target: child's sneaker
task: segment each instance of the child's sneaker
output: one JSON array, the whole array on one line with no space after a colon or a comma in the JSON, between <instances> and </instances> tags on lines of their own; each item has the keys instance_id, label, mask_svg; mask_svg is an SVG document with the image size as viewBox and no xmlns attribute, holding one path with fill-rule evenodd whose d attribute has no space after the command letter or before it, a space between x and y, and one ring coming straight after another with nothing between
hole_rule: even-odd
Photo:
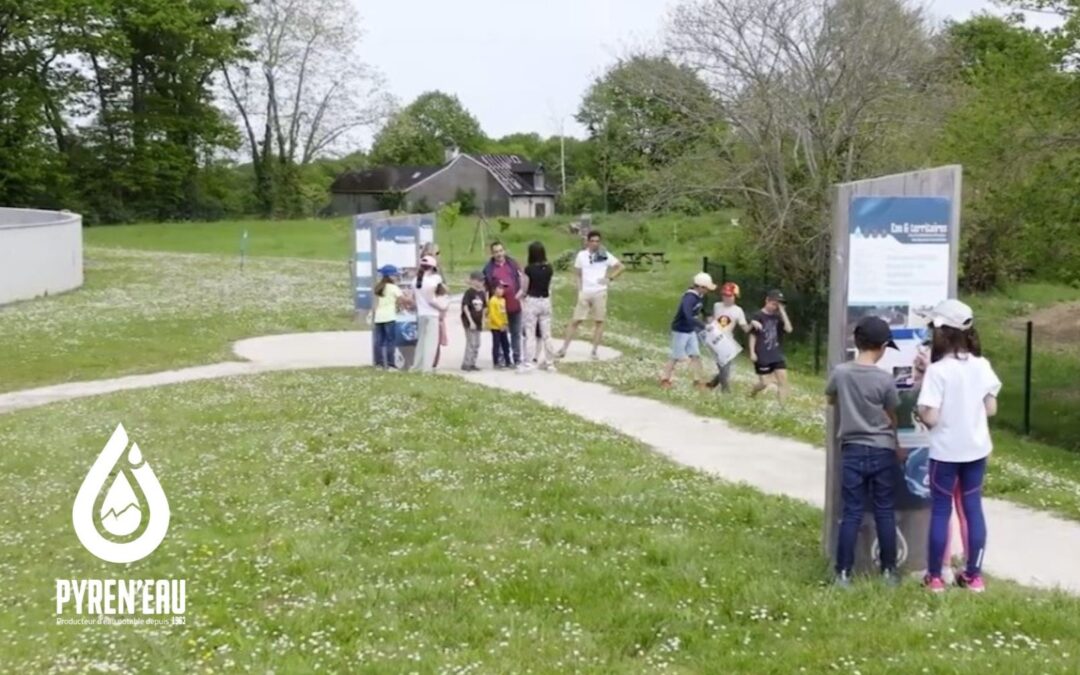
<instances>
[{"instance_id":1,"label":"child's sneaker","mask_svg":"<svg viewBox=\"0 0 1080 675\"><path fill-rule=\"evenodd\" d=\"M852 588L852 581L850 573L846 571L842 571L837 573L834 579L833 584L835 587L843 589L848 589Z\"/></svg>"},{"instance_id":2,"label":"child's sneaker","mask_svg":"<svg viewBox=\"0 0 1080 675\"><path fill-rule=\"evenodd\" d=\"M899 587L901 583L901 578L898 572L894 569L887 569L882 571L882 579L885 585L892 588Z\"/></svg>"},{"instance_id":3,"label":"child's sneaker","mask_svg":"<svg viewBox=\"0 0 1080 675\"><path fill-rule=\"evenodd\" d=\"M956 580L957 586L968 589L970 592L981 593L985 591L985 585L981 575L970 575L964 572L957 575Z\"/></svg>"},{"instance_id":4,"label":"child's sneaker","mask_svg":"<svg viewBox=\"0 0 1080 675\"><path fill-rule=\"evenodd\" d=\"M536 368L535 364L530 362L531 363L523 363L517 366L516 372L520 374L527 374L531 372Z\"/></svg>"},{"instance_id":5,"label":"child's sneaker","mask_svg":"<svg viewBox=\"0 0 1080 675\"><path fill-rule=\"evenodd\" d=\"M937 594L944 593L946 586L944 581L940 576L934 577L926 575L923 581L923 585L932 593Z\"/></svg>"}]
</instances>

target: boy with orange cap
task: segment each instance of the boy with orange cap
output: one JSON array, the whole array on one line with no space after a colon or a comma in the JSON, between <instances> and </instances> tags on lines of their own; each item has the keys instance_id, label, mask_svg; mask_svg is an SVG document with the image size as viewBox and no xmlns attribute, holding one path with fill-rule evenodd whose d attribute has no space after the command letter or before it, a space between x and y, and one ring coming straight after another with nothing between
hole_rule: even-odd
<instances>
[{"instance_id":1,"label":"boy with orange cap","mask_svg":"<svg viewBox=\"0 0 1080 675\"><path fill-rule=\"evenodd\" d=\"M734 341L734 331L737 326L748 334L751 329L744 312L736 303L740 293L739 286L733 282L726 282L720 288L721 301L715 304L713 310L714 323L710 327L710 331L717 331L723 339ZM729 393L731 376L735 360L733 358L722 364L718 363L718 373L706 386L715 389L718 385L724 393Z\"/></svg>"}]
</instances>

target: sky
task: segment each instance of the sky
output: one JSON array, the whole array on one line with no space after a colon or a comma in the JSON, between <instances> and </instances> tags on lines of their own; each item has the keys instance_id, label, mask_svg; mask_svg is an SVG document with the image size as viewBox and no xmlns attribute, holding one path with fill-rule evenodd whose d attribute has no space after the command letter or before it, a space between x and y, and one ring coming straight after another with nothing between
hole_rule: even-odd
<instances>
[{"instance_id":1,"label":"sky","mask_svg":"<svg viewBox=\"0 0 1080 675\"><path fill-rule=\"evenodd\" d=\"M679 0L355 0L364 33L360 50L366 62L382 72L390 92L404 105L421 93L435 89L457 95L467 109L476 116L487 135L497 137L520 131L535 131L545 136L559 134L561 126L567 135L584 137L584 130L572 118L587 87L620 56L637 47L656 45L668 12ZM988 0L926 0L930 13L938 19L965 19L978 12L1006 13ZM1031 16L1028 22L1045 26L1047 17Z\"/></svg>"}]
</instances>

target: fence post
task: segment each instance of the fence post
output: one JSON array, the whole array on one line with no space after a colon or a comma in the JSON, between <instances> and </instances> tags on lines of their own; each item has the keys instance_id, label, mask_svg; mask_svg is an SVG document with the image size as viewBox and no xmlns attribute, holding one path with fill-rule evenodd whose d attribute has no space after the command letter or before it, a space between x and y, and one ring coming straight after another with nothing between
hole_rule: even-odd
<instances>
[{"instance_id":1,"label":"fence post","mask_svg":"<svg viewBox=\"0 0 1080 675\"><path fill-rule=\"evenodd\" d=\"M702 259L702 271L704 272L708 272L709 260L710 259L706 256L705 255Z\"/></svg>"},{"instance_id":2,"label":"fence post","mask_svg":"<svg viewBox=\"0 0 1080 675\"><path fill-rule=\"evenodd\" d=\"M1033 321L1028 321L1026 325L1026 341L1024 387L1024 398L1023 429L1024 435L1030 435L1031 429L1031 409L1032 377L1033 343Z\"/></svg>"}]
</instances>

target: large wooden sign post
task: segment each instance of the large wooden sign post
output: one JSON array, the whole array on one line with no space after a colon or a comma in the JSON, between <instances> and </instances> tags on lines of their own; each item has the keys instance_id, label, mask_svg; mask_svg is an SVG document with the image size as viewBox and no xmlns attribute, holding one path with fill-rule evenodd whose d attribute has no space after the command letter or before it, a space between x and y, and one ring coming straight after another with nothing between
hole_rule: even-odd
<instances>
[{"instance_id":1,"label":"large wooden sign post","mask_svg":"<svg viewBox=\"0 0 1080 675\"><path fill-rule=\"evenodd\" d=\"M889 322L900 350L888 354L879 365L892 374L901 398L899 440L908 451L908 459L896 468L897 493L898 563L905 572L925 569L930 498L926 431L913 416L920 382L913 363L927 349L928 335L923 314L941 300L956 296L960 225L961 166L949 166L836 185L833 194L833 244L830 285L829 368L854 357L853 326L862 316L877 315ZM842 457L836 438L835 410L827 414L827 472L823 545L828 556L833 557L842 513L841 486ZM857 571L869 571L877 564L877 541L870 504L866 504L856 560Z\"/></svg>"}]
</instances>

